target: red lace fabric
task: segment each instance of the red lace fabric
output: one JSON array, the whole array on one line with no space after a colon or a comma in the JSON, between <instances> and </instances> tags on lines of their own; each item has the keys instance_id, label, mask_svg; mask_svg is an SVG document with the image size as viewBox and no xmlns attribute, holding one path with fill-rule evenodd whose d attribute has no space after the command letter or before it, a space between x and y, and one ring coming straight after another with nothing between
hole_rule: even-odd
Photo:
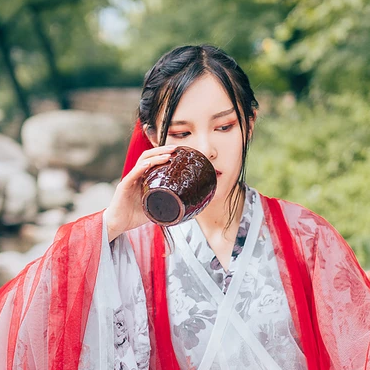
<instances>
[{"instance_id":1,"label":"red lace fabric","mask_svg":"<svg viewBox=\"0 0 370 370\"><path fill-rule=\"evenodd\" d=\"M358 262L352 250L338 233L326 220L301 206L284 201L265 197L260 195L267 223L270 230L281 277L288 299L294 323L299 335L300 344L306 356L308 370L351 369L368 369L370 345L370 282ZM161 369L179 369L173 351L169 329L165 284L164 241L157 226L152 233L154 242L152 246L150 255L142 248L134 247L143 276L144 286L147 294L149 318L152 334L152 345L154 349L156 361L151 363ZM130 171L143 151L152 147L137 121L124 170L124 175Z\"/></svg>"},{"instance_id":2,"label":"red lace fabric","mask_svg":"<svg viewBox=\"0 0 370 370\"><path fill-rule=\"evenodd\" d=\"M0 289L0 368L5 370L20 369L77 369L96 279L100 256L100 249L102 237L102 212L82 218L74 223L65 225L59 229L54 242L43 257L30 264L14 279Z\"/></svg>"},{"instance_id":3,"label":"red lace fabric","mask_svg":"<svg viewBox=\"0 0 370 370\"><path fill-rule=\"evenodd\" d=\"M262 203L274 246L281 276L288 299L295 326L300 336L301 345L306 356L309 370L318 369L369 369L370 323L370 283L365 273L359 265L354 253L345 241L326 220L301 206L288 202L261 196Z\"/></svg>"},{"instance_id":4,"label":"red lace fabric","mask_svg":"<svg viewBox=\"0 0 370 370\"><path fill-rule=\"evenodd\" d=\"M14 279L0 289L0 369L50 369L54 370L66 368L70 370L78 369L80 355L99 265L102 235L102 211L96 214L84 217L73 223L65 225L59 229L53 244L43 257L30 264ZM143 276L144 285L146 292L149 321L151 329L151 369L179 369L172 345L170 334L166 294L165 257L165 244L162 230L157 226L149 223L148 234L140 237L147 243L142 251L140 244L135 243L134 248ZM143 151L152 147L142 130L138 120L131 140L123 175L130 171ZM152 248L149 252L147 240L152 240ZM162 273L153 274L154 270Z\"/></svg>"},{"instance_id":5,"label":"red lace fabric","mask_svg":"<svg viewBox=\"0 0 370 370\"><path fill-rule=\"evenodd\" d=\"M161 370L177 370L179 367L172 345L170 328L166 293L165 242L164 236L160 227L149 222L145 228L145 232L140 235L136 235L135 242L131 241L140 270L146 295L151 346L151 369ZM122 177L129 173L136 163L143 151L153 148L153 147L142 129L140 120L137 120L130 142L122 175ZM148 249L148 240L151 240L150 246ZM130 232L133 237L135 230Z\"/></svg>"},{"instance_id":6,"label":"red lace fabric","mask_svg":"<svg viewBox=\"0 0 370 370\"><path fill-rule=\"evenodd\" d=\"M139 266L146 295L146 301L147 305L151 348L150 369L161 370L180 370L172 345L167 302L166 287L166 273L165 258L168 251L165 247L164 237L161 228L152 223L148 223L139 229L131 230L127 235L134 250L136 259Z\"/></svg>"},{"instance_id":7,"label":"red lace fabric","mask_svg":"<svg viewBox=\"0 0 370 370\"><path fill-rule=\"evenodd\" d=\"M370 283L365 273L359 265L353 252L344 240L330 224L319 216L301 206L284 201L260 195L267 223L270 231L281 276L292 314L294 324L298 332L300 345L306 357L308 370L369 369L370 319ZM165 284L165 263L163 237L158 227L148 223L148 231L143 235L136 235L134 248L143 278L144 286L146 290L153 349L151 369L179 369L170 339ZM153 243L149 255L147 239L149 235ZM159 327L162 336L157 335Z\"/></svg>"},{"instance_id":8,"label":"red lace fabric","mask_svg":"<svg viewBox=\"0 0 370 370\"><path fill-rule=\"evenodd\" d=\"M309 370L360 370L369 369L370 317L370 282L359 265L352 251L335 229L322 218L302 207L291 203L261 196L265 215L274 246L280 272L302 348L306 356ZM73 370L78 369L79 359L99 265L102 235L102 213L100 212L61 227L53 244L43 257L30 264L14 279L0 289L0 370L27 369L64 369ZM161 228L148 223L146 232L134 238L133 246L143 279L147 300L152 350L151 369L162 370L175 370L179 369L172 345L167 305L166 288L165 244ZM132 166L149 143L141 145L140 140L134 151L128 154ZM136 138L144 137L137 123ZM131 167L125 166L125 174ZM127 234L134 236L134 230Z\"/></svg>"}]
</instances>

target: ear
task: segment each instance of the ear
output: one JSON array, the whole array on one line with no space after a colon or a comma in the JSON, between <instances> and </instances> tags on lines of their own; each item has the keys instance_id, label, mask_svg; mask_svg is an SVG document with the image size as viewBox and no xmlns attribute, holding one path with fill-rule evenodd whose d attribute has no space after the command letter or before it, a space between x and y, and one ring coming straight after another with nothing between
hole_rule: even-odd
<instances>
[{"instance_id":1,"label":"ear","mask_svg":"<svg viewBox=\"0 0 370 370\"><path fill-rule=\"evenodd\" d=\"M251 140L253 133L255 125L255 124L257 117L257 111L255 108L253 111L253 117L249 117L249 128L248 137L248 141Z\"/></svg>"},{"instance_id":2,"label":"ear","mask_svg":"<svg viewBox=\"0 0 370 370\"><path fill-rule=\"evenodd\" d=\"M154 147L158 147L158 142L157 133L156 131L152 129L148 129L148 125L147 124L143 126L143 130L148 139L153 146Z\"/></svg>"}]
</instances>

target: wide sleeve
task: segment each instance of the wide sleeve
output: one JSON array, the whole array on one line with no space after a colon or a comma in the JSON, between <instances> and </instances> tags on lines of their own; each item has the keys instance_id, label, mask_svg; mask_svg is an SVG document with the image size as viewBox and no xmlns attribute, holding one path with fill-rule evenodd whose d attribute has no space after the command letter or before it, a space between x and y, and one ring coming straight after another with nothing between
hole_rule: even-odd
<instances>
[{"instance_id":1,"label":"wide sleeve","mask_svg":"<svg viewBox=\"0 0 370 370\"><path fill-rule=\"evenodd\" d=\"M70 369L77 369L96 279L99 265L102 240L102 211L63 226L58 230L53 244L43 256L30 264L15 278L0 289L0 369L9 370L17 368L32 369L61 369L66 360Z\"/></svg>"},{"instance_id":2,"label":"wide sleeve","mask_svg":"<svg viewBox=\"0 0 370 370\"><path fill-rule=\"evenodd\" d=\"M117 293L121 304L114 310L114 326L115 344L116 349L115 360L116 365L114 369L125 369L125 367L116 366L121 362L124 357L128 359L133 357L135 360L135 366L140 370L144 370L149 368L150 353L151 348L150 344L147 308L146 297L143 284L142 276L130 241L126 233L119 236L111 245L112 257L112 272L114 272L117 286ZM130 346L129 350L125 344L120 345L120 335L125 335ZM127 359L126 364L130 370L135 367L129 365Z\"/></svg>"},{"instance_id":3,"label":"wide sleeve","mask_svg":"<svg viewBox=\"0 0 370 370\"><path fill-rule=\"evenodd\" d=\"M145 369L149 359L149 338L143 339L147 325L145 299L139 269L133 257L132 249L125 235L120 236L115 249L109 245L104 212L100 212L82 218L59 229L53 244L43 256L29 265L14 279L0 289L0 370L11 370L15 369L40 370L60 369L79 370ZM146 351L146 358L139 357Z\"/></svg>"},{"instance_id":4,"label":"wide sleeve","mask_svg":"<svg viewBox=\"0 0 370 370\"><path fill-rule=\"evenodd\" d=\"M288 222L291 226L292 233L299 247L304 258L306 267L312 283L313 301L316 311L318 324L322 339L330 357L333 369L352 369L357 370L370 368L369 354L370 338L370 283L365 273L359 264L352 250L338 232L323 218L302 207L288 203L282 203L283 209Z\"/></svg>"},{"instance_id":5,"label":"wide sleeve","mask_svg":"<svg viewBox=\"0 0 370 370\"><path fill-rule=\"evenodd\" d=\"M139 268L134 257L131 245L125 233L119 236L113 243L109 244L104 212L103 217L103 226L101 255L98 273L83 344L83 349L80 360L79 370L89 370L93 369L106 370L116 370L127 369L131 370L142 369L148 369L150 351L145 296Z\"/></svg>"}]
</instances>

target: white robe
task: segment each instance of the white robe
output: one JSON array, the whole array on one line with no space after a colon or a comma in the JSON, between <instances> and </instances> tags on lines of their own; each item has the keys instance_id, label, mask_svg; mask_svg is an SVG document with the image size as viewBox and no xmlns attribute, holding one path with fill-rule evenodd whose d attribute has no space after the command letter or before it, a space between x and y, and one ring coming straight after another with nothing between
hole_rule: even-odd
<instances>
[{"instance_id":1,"label":"white robe","mask_svg":"<svg viewBox=\"0 0 370 370\"><path fill-rule=\"evenodd\" d=\"M258 193L250 189L247 194L239 231L246 239L240 255L231 258L229 272L212 268L211 261L215 262L215 256L196 220L192 220L168 229L175 244L167 258L167 296L173 345L181 369L197 369L201 370L216 369L243 369L294 370L307 369L306 360L299 346L287 300L280 276L268 229L266 225ZM80 369L149 369L150 346L144 292L139 269L127 234L122 234L110 247L107 235L104 230L101 259L80 364ZM130 232L130 240L135 241L135 235L140 235L140 229Z\"/></svg>"}]
</instances>

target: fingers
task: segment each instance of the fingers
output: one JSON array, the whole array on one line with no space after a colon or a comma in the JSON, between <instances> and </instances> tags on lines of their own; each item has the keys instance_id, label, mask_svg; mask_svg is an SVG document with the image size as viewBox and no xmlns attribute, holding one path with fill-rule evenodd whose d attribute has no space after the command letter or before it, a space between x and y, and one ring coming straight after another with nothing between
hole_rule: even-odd
<instances>
[{"instance_id":1,"label":"fingers","mask_svg":"<svg viewBox=\"0 0 370 370\"><path fill-rule=\"evenodd\" d=\"M158 147L145 151L139 158L136 164L132 170L126 176L122 181L123 181L129 186L137 180L143 175L145 171L152 167L157 165L166 163L177 146L173 145L167 146Z\"/></svg>"},{"instance_id":2,"label":"fingers","mask_svg":"<svg viewBox=\"0 0 370 370\"><path fill-rule=\"evenodd\" d=\"M163 154L171 154L176 149L177 145L168 145L166 146L161 146L150 149L143 152L139 158L138 161L142 160Z\"/></svg>"},{"instance_id":3,"label":"fingers","mask_svg":"<svg viewBox=\"0 0 370 370\"><path fill-rule=\"evenodd\" d=\"M137 165L130 172L126 177L127 180L131 181L135 181L141 177L147 169L157 165L166 163L169 159L171 155L172 154L163 154L156 156L146 159L143 160L137 163Z\"/></svg>"}]
</instances>

